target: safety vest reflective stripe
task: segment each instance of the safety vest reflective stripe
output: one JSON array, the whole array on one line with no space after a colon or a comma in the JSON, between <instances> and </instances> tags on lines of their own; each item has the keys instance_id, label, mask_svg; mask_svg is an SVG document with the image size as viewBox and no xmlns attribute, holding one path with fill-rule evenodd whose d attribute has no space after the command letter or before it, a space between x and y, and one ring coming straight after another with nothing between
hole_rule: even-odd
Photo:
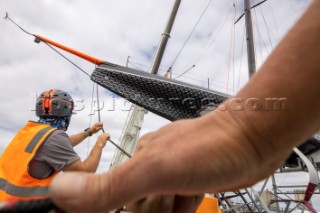
<instances>
[{"instance_id":1,"label":"safety vest reflective stripe","mask_svg":"<svg viewBox=\"0 0 320 213\"><path fill-rule=\"evenodd\" d=\"M6 193L11 195L14 196L24 197L37 196L47 196L48 194L48 187L43 186L35 187L23 187L14 185L1 178L0 179L0 190L2 190L6 191Z\"/></svg>"},{"instance_id":2,"label":"safety vest reflective stripe","mask_svg":"<svg viewBox=\"0 0 320 213\"><path fill-rule=\"evenodd\" d=\"M35 148L37 144L40 140L49 130L54 129L53 127L49 127L45 128L41 130L35 135L27 146L25 150L25 152L30 153L32 153L33 149Z\"/></svg>"}]
</instances>

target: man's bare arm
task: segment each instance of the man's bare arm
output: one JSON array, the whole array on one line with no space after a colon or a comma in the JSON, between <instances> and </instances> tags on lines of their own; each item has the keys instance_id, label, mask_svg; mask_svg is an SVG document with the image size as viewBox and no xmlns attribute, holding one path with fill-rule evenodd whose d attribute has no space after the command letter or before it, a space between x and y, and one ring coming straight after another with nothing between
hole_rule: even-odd
<instances>
[{"instance_id":1,"label":"man's bare arm","mask_svg":"<svg viewBox=\"0 0 320 213\"><path fill-rule=\"evenodd\" d=\"M103 124L102 122L98 122L93 125L93 126L89 128L85 131L72 135L69 136L72 146L75 146L80 143L85 139L93 134L94 134L101 130L103 126Z\"/></svg>"},{"instance_id":2,"label":"man's bare arm","mask_svg":"<svg viewBox=\"0 0 320 213\"><path fill-rule=\"evenodd\" d=\"M99 136L96 143L92 149L89 155L83 162L80 160L74 162L64 167L63 171L74 171L93 172L93 174L96 170L99 164L102 152L103 149L106 144L106 142L110 137L110 135L106 133L103 133L103 134Z\"/></svg>"},{"instance_id":3,"label":"man's bare arm","mask_svg":"<svg viewBox=\"0 0 320 213\"><path fill-rule=\"evenodd\" d=\"M290 109L281 111L261 109L253 112L250 108L240 111L232 110L232 103L229 99L225 104L230 108L224 112L219 109L208 115L200 118L175 122L142 137L139 141L137 151L132 159L110 171L101 175L69 174L60 175L53 180L50 193L55 202L65 210L77 212L101 212L112 209L131 202L133 207L141 212L158 212L159 208L152 209L152 202L156 196L164 196L178 198L165 203L167 212L189 212L194 211L195 206L190 204L188 197L207 192L217 192L233 190L251 185L273 173L282 164L294 147L310 137L320 128L320 83L320 0L315 0L300 21L294 27L272 54L261 69L235 98L246 101L252 98L263 100L267 98L286 98L290 104Z\"/></svg>"}]
</instances>

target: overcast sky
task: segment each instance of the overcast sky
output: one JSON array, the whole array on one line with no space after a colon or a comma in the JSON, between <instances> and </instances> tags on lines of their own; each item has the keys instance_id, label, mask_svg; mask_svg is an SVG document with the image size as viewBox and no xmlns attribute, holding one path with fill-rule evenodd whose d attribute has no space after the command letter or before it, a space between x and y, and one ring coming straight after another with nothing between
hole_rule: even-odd
<instances>
[{"instance_id":1,"label":"overcast sky","mask_svg":"<svg viewBox=\"0 0 320 213\"><path fill-rule=\"evenodd\" d=\"M82 0L73 1L49 0L24 1L20 0L0 0L0 15L4 17L6 10L13 20L31 33L43 36L98 58L125 66L127 62L130 67L148 72L174 1L164 0L94 0L90 1ZM18 130L29 120L36 120L33 109L36 95L47 89L56 88L69 92L76 102L78 114L73 116L68 133L70 134L82 131L98 119L97 113L90 117L92 98L93 84L90 79L75 67L42 43L38 44L33 42L33 37L25 33L8 21L0 19L0 82L0 154ZM243 20L232 26L233 20L238 18L243 11L243 2L238 0L235 16L232 11L233 6L232 1L220 0L183 0L180 7L158 75L163 75L166 69L177 59L173 65L173 78L190 69L188 73L177 79L204 87L208 87L208 78L210 89L234 95L247 81L246 51L243 44L244 26ZM259 67L271 51L302 14L309 4L311 0L270 0L254 10L252 14L254 25L256 48L256 58ZM106 130L111 134L113 140L118 142L128 112L129 104L106 90L100 87L99 92L104 107L100 114ZM148 112L141 133L143 134L157 129L170 122ZM115 150L109 143L104 150L98 172L107 171ZM92 137L75 148L81 157L85 159L97 139ZM91 75L94 65L66 53L64 54ZM207 6L208 8L178 58L176 57ZM291 178L286 176L286 182Z\"/></svg>"}]
</instances>

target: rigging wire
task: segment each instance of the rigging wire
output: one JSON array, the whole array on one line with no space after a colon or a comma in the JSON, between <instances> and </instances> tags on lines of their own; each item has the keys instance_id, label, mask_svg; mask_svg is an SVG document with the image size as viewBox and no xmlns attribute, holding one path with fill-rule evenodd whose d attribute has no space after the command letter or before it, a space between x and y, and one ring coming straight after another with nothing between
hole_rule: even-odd
<instances>
[{"instance_id":1,"label":"rigging wire","mask_svg":"<svg viewBox=\"0 0 320 213\"><path fill-rule=\"evenodd\" d=\"M253 41L255 47L257 45L255 45L256 43L256 37L254 29L254 25L252 28L253 34ZM256 66L255 64L257 70L257 53L256 48L254 48L254 58L255 56ZM261 5L262 2L264 1L260 2ZM255 5L259 5L259 3L257 4ZM255 0L251 0L253 1Z\"/></svg>"},{"instance_id":2,"label":"rigging wire","mask_svg":"<svg viewBox=\"0 0 320 213\"><path fill-rule=\"evenodd\" d=\"M219 82L211 83L210 81L209 85L211 89L214 88L221 88L218 90L223 91L227 90L226 89L225 83L221 83L221 81L220 83L224 85L220 85L216 84L219 83ZM201 85L206 85L205 89L206 88L208 87L208 81L203 80L201 81L202 80L197 80L197 82L201 83ZM185 78L191 80L196 80L196 79L185 76L181 76L181 78ZM229 91L232 91L232 89L229 89ZM199 87L199 84L197 84L198 85Z\"/></svg>"},{"instance_id":3,"label":"rigging wire","mask_svg":"<svg viewBox=\"0 0 320 213\"><path fill-rule=\"evenodd\" d=\"M275 16L271 1L269 1L269 5L271 9L271 11L273 18L274 23L276 28L277 36L277 40L279 40L280 36L277 22L275 18Z\"/></svg>"},{"instance_id":4,"label":"rigging wire","mask_svg":"<svg viewBox=\"0 0 320 213\"><path fill-rule=\"evenodd\" d=\"M202 52L197 58L196 62L194 63L196 64L198 63L204 54L212 45L216 40L217 38L220 34L224 28L226 24L225 24L229 18L229 17L232 13L232 11L226 15L224 20L220 26L219 31L218 29L217 33L211 35L213 36L208 40L208 42L205 46L204 50Z\"/></svg>"},{"instance_id":5,"label":"rigging wire","mask_svg":"<svg viewBox=\"0 0 320 213\"><path fill-rule=\"evenodd\" d=\"M128 56L130 57L127 63L133 67L131 68L134 68L147 72L149 71L151 67L150 63L151 62L137 57ZM159 67L159 71L166 71L166 69L161 66ZM137 62L133 61L131 58L141 60L139 61L143 61L139 63L140 62ZM141 67L147 68L145 69L141 69ZM143 64L144 63L146 64Z\"/></svg>"},{"instance_id":6,"label":"rigging wire","mask_svg":"<svg viewBox=\"0 0 320 213\"><path fill-rule=\"evenodd\" d=\"M188 36L178 53L174 59L172 63L169 68L169 70L170 72L172 68L175 63L183 50L187 44L187 43L191 37L197 27L204 16L206 12L213 0L210 0L204 10L199 18L191 31ZM194 64L193 67L195 66Z\"/></svg>"},{"instance_id":7,"label":"rigging wire","mask_svg":"<svg viewBox=\"0 0 320 213\"><path fill-rule=\"evenodd\" d=\"M53 47L47 43L45 41L44 43L46 44L60 55L71 63L75 66L81 71L85 73L89 78L90 76L90 75L74 63ZM98 88L98 84L96 84L97 101L97 103L98 121L101 122L101 118L99 98ZM133 157L129 154L123 149L119 146L113 141L109 138L108 141L114 145L117 148L124 154L130 158ZM103 129L102 127L102 132L105 133L104 127Z\"/></svg>"},{"instance_id":8,"label":"rigging wire","mask_svg":"<svg viewBox=\"0 0 320 213\"><path fill-rule=\"evenodd\" d=\"M225 27L226 26L226 22L228 21L230 16L232 15L232 11L230 11L230 12L226 14L224 19L223 20L222 24L218 26L218 30L211 34L213 35L208 40L206 45L205 46L204 50L200 53L195 61L197 62L193 63L196 65L201 61L203 57L209 49L214 44L221 33ZM211 78L211 79L216 77L217 73L214 72L212 77ZM223 92L226 88L227 87L223 86L224 90L223 88ZM205 78L207 77L203 77L201 78ZM212 84L210 83L210 85L214 85ZM192 73L189 74L192 75ZM223 84L225 84L224 82ZM213 49L214 51L214 48Z\"/></svg>"},{"instance_id":9,"label":"rigging wire","mask_svg":"<svg viewBox=\"0 0 320 213\"><path fill-rule=\"evenodd\" d=\"M40 41L44 42L45 44L61 56L72 64L85 74L89 77L91 76L85 71L64 55L59 51L46 42L39 39L36 35L29 32L23 28L15 22L10 18L8 12L6 12L6 16L3 18L10 21L20 29L27 34L32 36L35 37L35 41L36 43L40 43Z\"/></svg>"},{"instance_id":10,"label":"rigging wire","mask_svg":"<svg viewBox=\"0 0 320 213\"><path fill-rule=\"evenodd\" d=\"M90 75L85 71L68 58L65 56L59 51L46 42L41 40L35 35L27 31L20 26L12 20L9 16L7 12L6 13L6 17L5 15L4 19L9 20L18 27L24 32L27 34L35 37L35 42L39 43L41 41L43 42L49 47L57 53L68 61L76 67L90 78ZM132 156L129 154L109 138L108 141L110 142L122 152L130 158ZM98 112L98 117L99 121L101 121L100 114L99 110ZM99 108L99 101L98 103L98 110ZM103 128L102 127L102 131L105 132Z\"/></svg>"},{"instance_id":11,"label":"rigging wire","mask_svg":"<svg viewBox=\"0 0 320 213\"><path fill-rule=\"evenodd\" d=\"M208 46L208 48L211 47L211 46L216 40L219 35L222 31L226 25L226 23L231 15L232 15L233 11L230 12L226 15L224 20L221 26L220 30L218 30L217 34L214 36L213 37L210 42Z\"/></svg>"},{"instance_id":12,"label":"rigging wire","mask_svg":"<svg viewBox=\"0 0 320 213\"><path fill-rule=\"evenodd\" d=\"M74 63L69 59L66 57L61 53L49 44L45 42L44 43L46 44L56 52L71 63L75 66L81 71L84 72L90 79L90 75ZM98 111L97 109L98 115L98 121L101 122L100 107L99 99L98 88L98 84L96 84L97 96L97 103ZM129 154L123 149L119 146L113 141L109 138L108 141L114 145L117 148L124 154L130 158L133 157ZM104 127L103 129L102 127L102 132L105 133Z\"/></svg>"},{"instance_id":13,"label":"rigging wire","mask_svg":"<svg viewBox=\"0 0 320 213\"><path fill-rule=\"evenodd\" d=\"M179 78L181 78L190 79L188 80L196 81L199 86L199 84L203 85L206 84L206 86L208 82L202 79L208 78L207 77L192 73L188 72L193 68L191 67L188 69L180 74L172 73L173 76L175 76L171 78L175 80ZM139 68L137 65L145 67L147 67L149 66L141 63L137 63L131 60L135 58L144 62L147 63L148 61L142 59L137 57L134 57L130 56L130 61L129 59L128 64L132 65L133 68ZM220 82L221 85L220 86L218 81L215 81L215 83L209 83L210 88L219 88L219 90L224 91L225 91L226 88L225 83ZM162 69L160 70L165 70L163 69ZM188 75L185 74L189 73L188 74Z\"/></svg>"},{"instance_id":14,"label":"rigging wire","mask_svg":"<svg viewBox=\"0 0 320 213\"><path fill-rule=\"evenodd\" d=\"M285 177L283 177L281 182L282 183L278 184L278 186L282 186L283 184L286 180L288 176L288 172L286 175L285 173Z\"/></svg>"},{"instance_id":15,"label":"rigging wire","mask_svg":"<svg viewBox=\"0 0 320 213\"><path fill-rule=\"evenodd\" d=\"M150 69L151 68L150 61L148 61L144 59L138 57L128 56L129 59L128 59L127 63L133 66L133 68L137 68L137 69L141 70L141 67L147 68L142 70L148 72ZM166 71L166 69L161 66L159 67L159 71ZM136 59L141 61L140 63L138 62L133 61L132 59Z\"/></svg>"},{"instance_id":16,"label":"rigging wire","mask_svg":"<svg viewBox=\"0 0 320 213\"><path fill-rule=\"evenodd\" d=\"M236 26L234 26L234 41L233 56L233 93L234 95L236 90L235 87L235 54L236 56L235 52L236 36L235 37L236 33ZM236 0L235 1L235 9L234 9L235 11L234 20L233 20L234 22L237 16L238 1Z\"/></svg>"},{"instance_id":17,"label":"rigging wire","mask_svg":"<svg viewBox=\"0 0 320 213\"><path fill-rule=\"evenodd\" d=\"M68 58L63 54L51 45L44 41L43 41L46 45L54 51L65 59L72 64L82 72L90 78L90 75L76 64L71 60ZM36 42L38 43L37 40Z\"/></svg>"},{"instance_id":18,"label":"rigging wire","mask_svg":"<svg viewBox=\"0 0 320 213\"><path fill-rule=\"evenodd\" d=\"M101 122L101 117L100 110L101 110L100 106L99 97L98 84L96 84L96 88L97 102L97 106L98 110L97 108L98 116L98 121ZM131 158L132 156L122 148L109 138L108 141L114 145L116 147L124 154L128 157ZM103 127L101 128L103 129L101 129L104 134L105 132L105 131Z\"/></svg>"},{"instance_id":19,"label":"rigging wire","mask_svg":"<svg viewBox=\"0 0 320 213\"><path fill-rule=\"evenodd\" d=\"M34 36L35 36L35 35L27 31L20 26L10 18L8 12L6 12L6 16L4 18L5 20L9 20L15 25L19 28L24 32L29 35Z\"/></svg>"},{"instance_id":20,"label":"rigging wire","mask_svg":"<svg viewBox=\"0 0 320 213\"><path fill-rule=\"evenodd\" d=\"M233 72L232 70L233 76L233 91L235 91L235 46L233 49ZM234 20L232 21L235 21L235 17L237 16L237 0L235 0L234 3ZM236 43L235 28L234 26L234 28L234 47Z\"/></svg>"},{"instance_id":21,"label":"rigging wire","mask_svg":"<svg viewBox=\"0 0 320 213\"><path fill-rule=\"evenodd\" d=\"M259 39L259 46L260 50L261 64L263 61L262 50L262 46L266 46L265 47L267 46L264 41L263 37L261 35L260 29L258 24L257 21L254 22L256 27ZM258 18L256 10L254 8L254 12L256 20L257 20L258 20Z\"/></svg>"},{"instance_id":22,"label":"rigging wire","mask_svg":"<svg viewBox=\"0 0 320 213\"><path fill-rule=\"evenodd\" d=\"M146 68L147 69L148 69L152 66L148 65L146 65L141 63L129 61L128 63L131 64L133 64L141 66Z\"/></svg>"},{"instance_id":23,"label":"rigging wire","mask_svg":"<svg viewBox=\"0 0 320 213\"><path fill-rule=\"evenodd\" d=\"M235 5L235 1L233 0L233 18L231 24L231 32L230 39L229 56L228 70L227 83L227 92L226 90L227 94L229 91L229 87L230 75L232 59L233 55L234 47L234 41L235 37L234 39L235 29L234 25L235 19L235 13L236 15L235 10L236 10Z\"/></svg>"},{"instance_id":24,"label":"rigging wire","mask_svg":"<svg viewBox=\"0 0 320 213\"><path fill-rule=\"evenodd\" d=\"M101 112L100 114L101 107L100 109L99 93L98 84L94 84L96 85L96 89L97 103L98 121L101 122ZM104 128L102 128L103 133L105 133Z\"/></svg>"},{"instance_id":25,"label":"rigging wire","mask_svg":"<svg viewBox=\"0 0 320 213\"><path fill-rule=\"evenodd\" d=\"M92 88L91 101L90 112L89 117L90 115L89 123L89 127L91 126L92 122L92 115L94 115L93 111L93 107L94 101L93 102L94 98L94 89L95 83L92 84ZM87 151L87 156L89 156L90 143L91 141L90 142L90 137L88 138Z\"/></svg>"},{"instance_id":26,"label":"rigging wire","mask_svg":"<svg viewBox=\"0 0 320 213\"><path fill-rule=\"evenodd\" d=\"M245 22L243 25L243 35L242 44L241 51L240 62L239 71L238 86L238 91L240 90L241 74L242 74L241 72L242 64L243 52L244 48L245 34L246 33L245 26Z\"/></svg>"},{"instance_id":27,"label":"rigging wire","mask_svg":"<svg viewBox=\"0 0 320 213\"><path fill-rule=\"evenodd\" d=\"M191 70L196 66L194 65L192 65L192 66L182 73L178 75L178 76L174 78L175 80L180 77L182 76Z\"/></svg>"},{"instance_id":28,"label":"rigging wire","mask_svg":"<svg viewBox=\"0 0 320 213\"><path fill-rule=\"evenodd\" d=\"M261 13L265 26L266 27L269 40L270 44L273 50L274 48L272 42L271 36L270 33L272 34L270 31L267 23L263 12L260 6L259 8Z\"/></svg>"},{"instance_id":29,"label":"rigging wire","mask_svg":"<svg viewBox=\"0 0 320 213\"><path fill-rule=\"evenodd\" d=\"M258 24L258 18L256 8L254 8L254 13L256 18L255 27L257 28L257 32L259 37L259 46L260 50L261 64L263 63L263 52L262 47L266 47L268 46L265 42L262 36L262 34L260 30L260 26ZM272 51L274 49L272 39L272 37L275 41L278 40L278 39L271 30L270 30L268 25L264 14L261 8L261 7L259 8L260 14L260 15L263 21L266 28L267 34L269 39L269 43ZM273 19L276 27L277 28L277 24L275 19L273 11L272 12ZM271 10L273 10L271 5L270 3ZM277 29L277 31L279 36L279 33Z\"/></svg>"},{"instance_id":30,"label":"rigging wire","mask_svg":"<svg viewBox=\"0 0 320 213\"><path fill-rule=\"evenodd\" d=\"M187 38L184 43L182 47L174 59L170 67L172 67L174 63L175 63L177 59L180 55L182 51L185 47L187 43L191 37L191 36L194 32L198 25L202 19L206 12L213 0L210 0L203 12L197 21L195 25Z\"/></svg>"},{"instance_id":31,"label":"rigging wire","mask_svg":"<svg viewBox=\"0 0 320 213\"><path fill-rule=\"evenodd\" d=\"M131 58L134 59L136 59L142 62L150 64L149 63L151 62L148 60L143 58L132 56L128 56L128 60L129 62Z\"/></svg>"},{"instance_id":32,"label":"rigging wire","mask_svg":"<svg viewBox=\"0 0 320 213\"><path fill-rule=\"evenodd\" d=\"M254 45L255 46L256 42L256 34L254 30L254 26L252 27L253 35L253 39L252 37ZM256 68L254 69L257 69L257 53L256 48L254 48L254 57L256 62L255 66ZM254 8L258 5L262 4L264 1L268 1L266 0L265 0L263 1L262 1L254 6ZM252 1L254 5L254 0L252 0Z\"/></svg>"},{"instance_id":33,"label":"rigging wire","mask_svg":"<svg viewBox=\"0 0 320 213\"><path fill-rule=\"evenodd\" d=\"M226 21L230 18L228 17L233 13L228 13L225 18L222 25L220 26L219 30L217 30L215 34L211 34L214 35L209 39L205 48L204 49L206 50L214 43L216 39L219 35L225 26ZM207 84L207 81L201 80L196 79L196 78L187 77L183 76L188 73L195 67L198 62L197 62L196 63L182 73L178 75L174 78L172 79L176 79L182 77L194 80L201 82L206 82ZM135 62L131 60L129 60L129 63L133 65L138 65L144 67L148 67L150 66L141 63ZM198 24L206 11L210 5L212 1L210 1L207 6L205 10L202 14L197 23ZM167 72L169 71L171 74L170 70L171 71L173 65L178 57L176 57L174 61ZM210 85L212 85L216 87L220 87L225 88L224 86L219 86L215 84L210 83ZM135 58L145 62L147 61L136 57L129 56L131 57L129 58ZM196 61L199 61L199 59L202 57L198 56ZM179 52L178 56L180 56L179 55L183 49L183 47ZM190 37L193 32L188 36ZM203 55L203 50L201 55ZM196 27L195 25L194 30ZM185 45L187 42L186 40ZM233 91L235 90L234 88Z\"/></svg>"}]
</instances>

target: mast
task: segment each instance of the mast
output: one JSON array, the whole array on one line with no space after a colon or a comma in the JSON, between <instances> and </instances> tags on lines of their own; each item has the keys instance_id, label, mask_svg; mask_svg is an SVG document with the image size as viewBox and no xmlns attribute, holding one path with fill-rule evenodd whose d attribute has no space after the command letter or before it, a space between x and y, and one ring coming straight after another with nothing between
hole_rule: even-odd
<instances>
[{"instance_id":1,"label":"mast","mask_svg":"<svg viewBox=\"0 0 320 213\"><path fill-rule=\"evenodd\" d=\"M120 145L124 150L130 154L132 154L134 150L144 118L144 115L148 112L142 108L132 104L132 110L129 114L125 125L120 138ZM170 16L161 39L154 59L149 73L157 74L159 67L161 63L166 46L173 26L176 15L180 6L181 0L176 0L174 5ZM116 151L111 164L110 169L126 161L129 158L120 151Z\"/></svg>"},{"instance_id":2,"label":"mast","mask_svg":"<svg viewBox=\"0 0 320 213\"><path fill-rule=\"evenodd\" d=\"M250 0L244 0L245 19L246 25L246 35L247 45L248 59L248 63L249 79L256 71L255 50L254 45L253 34L253 30L251 12L251 5Z\"/></svg>"},{"instance_id":3,"label":"mast","mask_svg":"<svg viewBox=\"0 0 320 213\"><path fill-rule=\"evenodd\" d=\"M174 5L166 27L164 33L162 34L162 38L159 44L156 55L153 62L150 72L150 73L155 74L157 74L165 50L169 37L170 39L170 35L174 22L175 18L179 8L181 1L182 0L176 0Z\"/></svg>"},{"instance_id":4,"label":"mast","mask_svg":"<svg viewBox=\"0 0 320 213\"><path fill-rule=\"evenodd\" d=\"M247 51L248 64L248 68L249 80L256 71L255 49L254 39L253 32L252 18L251 13L251 9L259 5L265 1L262 2L257 4L252 7L251 6L251 0L244 0L244 11L246 30ZM269 210L258 194L255 194L259 201L262 206L262 208L269 212ZM261 211L257 206L256 201L250 197L250 192L246 191L249 196L253 202L253 203L259 212L261 212ZM277 203L277 210L279 210L279 207ZM252 187L250 191L254 192Z\"/></svg>"}]
</instances>

